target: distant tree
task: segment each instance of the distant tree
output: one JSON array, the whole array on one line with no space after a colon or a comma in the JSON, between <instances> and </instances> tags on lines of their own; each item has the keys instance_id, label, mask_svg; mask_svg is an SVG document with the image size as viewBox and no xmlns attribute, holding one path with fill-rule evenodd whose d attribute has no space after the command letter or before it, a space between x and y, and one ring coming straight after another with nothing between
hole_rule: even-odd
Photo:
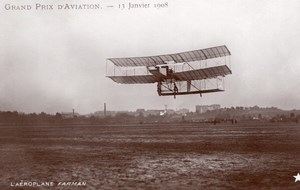
<instances>
[{"instance_id":1,"label":"distant tree","mask_svg":"<svg viewBox=\"0 0 300 190\"><path fill-rule=\"evenodd\" d=\"M57 112L55 116L56 119L61 120L62 118L62 114L61 114Z\"/></svg>"},{"instance_id":2,"label":"distant tree","mask_svg":"<svg viewBox=\"0 0 300 190\"><path fill-rule=\"evenodd\" d=\"M140 118L144 118L144 115L141 111L138 116Z\"/></svg>"},{"instance_id":3,"label":"distant tree","mask_svg":"<svg viewBox=\"0 0 300 190\"><path fill-rule=\"evenodd\" d=\"M260 119L262 119L262 114L259 114L258 117Z\"/></svg>"},{"instance_id":4,"label":"distant tree","mask_svg":"<svg viewBox=\"0 0 300 190\"><path fill-rule=\"evenodd\" d=\"M253 110L259 110L259 108L256 104L253 108Z\"/></svg>"}]
</instances>

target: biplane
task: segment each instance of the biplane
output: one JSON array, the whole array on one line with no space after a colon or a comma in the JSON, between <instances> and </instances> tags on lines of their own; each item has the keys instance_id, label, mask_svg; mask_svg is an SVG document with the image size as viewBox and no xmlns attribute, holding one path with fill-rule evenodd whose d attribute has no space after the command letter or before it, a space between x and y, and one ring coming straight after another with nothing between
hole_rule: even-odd
<instances>
[{"instance_id":1,"label":"biplane","mask_svg":"<svg viewBox=\"0 0 300 190\"><path fill-rule=\"evenodd\" d=\"M225 89L225 84L224 79L226 75L232 74L230 67L230 58L231 54L225 45L221 46L203 49L179 53L161 55L138 57L112 58L108 58L106 64L106 76L108 77L117 83L122 84L138 84L157 83L157 92L159 96L174 96L175 99L177 95L197 94L210 93L224 91Z\"/></svg>"}]
</instances>

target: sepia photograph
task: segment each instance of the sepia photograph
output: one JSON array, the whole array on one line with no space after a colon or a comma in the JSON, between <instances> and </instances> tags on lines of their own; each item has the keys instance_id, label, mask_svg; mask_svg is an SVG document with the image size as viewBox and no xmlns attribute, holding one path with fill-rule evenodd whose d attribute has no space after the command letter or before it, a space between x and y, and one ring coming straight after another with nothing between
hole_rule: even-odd
<instances>
[{"instance_id":1,"label":"sepia photograph","mask_svg":"<svg viewBox=\"0 0 300 190\"><path fill-rule=\"evenodd\" d=\"M226 189L300 189L300 34L300 1L293 0L106 0L4 0L0 4L0 190L46 190L50 189L65 190L73 189L112 190L160 189L165 190Z\"/></svg>"}]
</instances>

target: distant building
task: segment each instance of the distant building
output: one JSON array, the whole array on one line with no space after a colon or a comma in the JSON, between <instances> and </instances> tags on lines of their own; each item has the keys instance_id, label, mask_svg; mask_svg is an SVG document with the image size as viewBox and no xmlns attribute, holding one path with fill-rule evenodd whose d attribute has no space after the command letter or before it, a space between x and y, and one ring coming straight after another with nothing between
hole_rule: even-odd
<instances>
[{"instance_id":1,"label":"distant building","mask_svg":"<svg viewBox=\"0 0 300 190\"><path fill-rule=\"evenodd\" d=\"M178 110L175 112L178 114L185 114L189 113L189 109L183 108Z\"/></svg>"},{"instance_id":2,"label":"distant building","mask_svg":"<svg viewBox=\"0 0 300 190\"><path fill-rule=\"evenodd\" d=\"M62 112L61 115L63 119L68 119L76 117L79 117L81 115L79 113L73 112Z\"/></svg>"},{"instance_id":3,"label":"distant building","mask_svg":"<svg viewBox=\"0 0 300 190\"><path fill-rule=\"evenodd\" d=\"M220 109L222 107L218 104L214 104L212 105L196 105L196 113L204 113L208 111L211 111Z\"/></svg>"},{"instance_id":4,"label":"distant building","mask_svg":"<svg viewBox=\"0 0 300 190\"><path fill-rule=\"evenodd\" d=\"M164 113L171 115L176 113L176 111L172 109L168 109L164 111L166 112Z\"/></svg>"},{"instance_id":5,"label":"distant building","mask_svg":"<svg viewBox=\"0 0 300 190\"><path fill-rule=\"evenodd\" d=\"M114 116L118 113L115 111L110 111L104 110L106 111L97 111L90 115L92 116L99 117Z\"/></svg>"},{"instance_id":6,"label":"distant building","mask_svg":"<svg viewBox=\"0 0 300 190\"><path fill-rule=\"evenodd\" d=\"M147 110L145 113L147 114L144 116L155 115L161 115L161 112L164 112L164 110Z\"/></svg>"}]
</instances>

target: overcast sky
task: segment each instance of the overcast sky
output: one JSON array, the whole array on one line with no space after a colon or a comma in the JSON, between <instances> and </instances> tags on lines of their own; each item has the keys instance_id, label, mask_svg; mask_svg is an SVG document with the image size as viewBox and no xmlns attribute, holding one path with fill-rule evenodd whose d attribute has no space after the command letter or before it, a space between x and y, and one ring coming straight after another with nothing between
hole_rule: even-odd
<instances>
[{"instance_id":1,"label":"overcast sky","mask_svg":"<svg viewBox=\"0 0 300 190\"><path fill-rule=\"evenodd\" d=\"M84 114L103 109L103 103L106 102L109 110L135 110L139 108L154 109L163 109L165 104L170 108L176 109L185 107L195 111L195 105L219 104L223 107L236 106L252 106L256 105L266 107L274 106L285 109L300 109L300 1L292 0L169 0L167 9L145 9L121 11L115 8L99 10L33 11L7 11L4 6L7 2L13 5L24 3L32 5L36 3L48 3L56 6L61 3L100 3L116 5L116 1L85 1L81 0L73 1L52 1L48 0L24 1L12 0L0 3L0 110L16 110L26 112L39 112L44 111L50 113L71 111L73 107L78 112ZM201 49L225 44L231 52L231 67L233 74L226 77L226 92L204 94L202 98L198 95L179 96L175 99L171 97L158 97L155 84L145 85L118 85L105 76L106 58L117 57L154 55ZM146 0L142 2L167 2ZM118 1L126 4L127 1Z\"/></svg>"}]
</instances>

